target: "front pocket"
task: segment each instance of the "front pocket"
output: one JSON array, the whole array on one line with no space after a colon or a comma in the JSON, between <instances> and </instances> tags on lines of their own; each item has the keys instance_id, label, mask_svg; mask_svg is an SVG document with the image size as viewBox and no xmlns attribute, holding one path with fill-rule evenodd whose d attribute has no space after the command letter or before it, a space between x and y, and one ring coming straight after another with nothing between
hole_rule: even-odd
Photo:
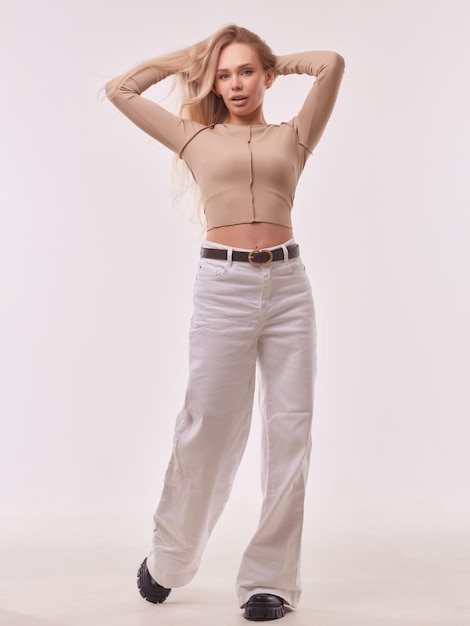
<instances>
[{"instance_id":1,"label":"front pocket","mask_svg":"<svg viewBox=\"0 0 470 626\"><path fill-rule=\"evenodd\" d=\"M196 278L200 278L215 279L219 278L224 275L226 270L226 266L221 264L213 263L204 259L200 263L198 269Z\"/></svg>"},{"instance_id":2,"label":"front pocket","mask_svg":"<svg viewBox=\"0 0 470 626\"><path fill-rule=\"evenodd\" d=\"M304 272L306 268L302 261L298 260L293 263L289 264L289 266L292 272Z\"/></svg>"}]
</instances>

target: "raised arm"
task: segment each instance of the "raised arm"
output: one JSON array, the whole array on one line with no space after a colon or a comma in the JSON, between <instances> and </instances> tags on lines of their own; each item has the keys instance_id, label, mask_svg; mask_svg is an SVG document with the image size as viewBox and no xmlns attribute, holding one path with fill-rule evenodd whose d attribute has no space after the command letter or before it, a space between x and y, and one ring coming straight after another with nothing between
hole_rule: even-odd
<instances>
[{"instance_id":1,"label":"raised arm","mask_svg":"<svg viewBox=\"0 0 470 626\"><path fill-rule=\"evenodd\" d=\"M306 52L277 56L276 73L280 75L297 74L307 74L315 77L315 81L300 111L293 121L299 137L299 142L312 151L318 142L332 113L344 72L345 64L343 57L336 52L326 51L312 51Z\"/></svg>"},{"instance_id":2,"label":"raised arm","mask_svg":"<svg viewBox=\"0 0 470 626\"><path fill-rule=\"evenodd\" d=\"M105 86L106 93L111 102L127 117L140 128L158 141L178 154L187 142L201 126L197 123L182 119L150 99L145 98L141 94L151 86L183 69L183 64L188 55L183 51L161 57L160 66L158 58L129 72L109 81Z\"/></svg>"}]
</instances>

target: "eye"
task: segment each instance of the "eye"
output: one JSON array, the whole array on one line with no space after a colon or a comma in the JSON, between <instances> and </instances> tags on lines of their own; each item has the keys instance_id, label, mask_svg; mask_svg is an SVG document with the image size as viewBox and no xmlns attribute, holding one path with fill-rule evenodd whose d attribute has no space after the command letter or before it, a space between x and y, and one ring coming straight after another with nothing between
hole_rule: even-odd
<instances>
[{"instance_id":1,"label":"eye","mask_svg":"<svg viewBox=\"0 0 470 626\"><path fill-rule=\"evenodd\" d=\"M228 74L224 73L222 74L220 74L218 78L220 79L218 80L226 80L224 79L228 78Z\"/></svg>"},{"instance_id":2,"label":"eye","mask_svg":"<svg viewBox=\"0 0 470 626\"><path fill-rule=\"evenodd\" d=\"M243 70L242 74L246 75L250 75L254 72L252 71L254 70L246 68L248 69Z\"/></svg>"}]
</instances>

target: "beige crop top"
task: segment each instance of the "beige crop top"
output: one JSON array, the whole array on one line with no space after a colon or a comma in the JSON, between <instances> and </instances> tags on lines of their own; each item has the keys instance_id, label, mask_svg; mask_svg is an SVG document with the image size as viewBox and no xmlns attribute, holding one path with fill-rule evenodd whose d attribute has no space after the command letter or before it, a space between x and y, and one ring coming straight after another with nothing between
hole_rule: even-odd
<instances>
[{"instance_id":1,"label":"beige crop top","mask_svg":"<svg viewBox=\"0 0 470 626\"><path fill-rule=\"evenodd\" d=\"M216 227L255 222L267 222L291 227L291 213L297 183L310 153L319 141L333 108L344 70L344 59L335 52L315 51L277 57L276 71L282 74L307 74L317 77L299 113L290 121L275 125L202 124L180 118L154 102L141 96L146 89L168 76L169 72L151 68L137 72L125 82L117 92L110 95L119 78L106 83L106 92L115 106L141 129L176 153L185 161L200 189L208 230Z\"/></svg>"}]
</instances>

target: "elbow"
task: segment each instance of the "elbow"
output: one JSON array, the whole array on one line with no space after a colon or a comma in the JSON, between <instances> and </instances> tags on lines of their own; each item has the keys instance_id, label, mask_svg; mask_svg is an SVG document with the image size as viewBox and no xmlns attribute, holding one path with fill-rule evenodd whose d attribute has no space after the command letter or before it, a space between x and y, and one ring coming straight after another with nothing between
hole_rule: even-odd
<instances>
[{"instance_id":1,"label":"elbow","mask_svg":"<svg viewBox=\"0 0 470 626\"><path fill-rule=\"evenodd\" d=\"M105 84L104 88L106 95L109 99L111 99L115 96L119 89L119 79L116 78L109 81Z\"/></svg>"},{"instance_id":2,"label":"elbow","mask_svg":"<svg viewBox=\"0 0 470 626\"><path fill-rule=\"evenodd\" d=\"M332 56L332 60L331 64L338 72L342 74L345 70L345 60L343 56L336 52L332 52L331 54Z\"/></svg>"}]
</instances>

